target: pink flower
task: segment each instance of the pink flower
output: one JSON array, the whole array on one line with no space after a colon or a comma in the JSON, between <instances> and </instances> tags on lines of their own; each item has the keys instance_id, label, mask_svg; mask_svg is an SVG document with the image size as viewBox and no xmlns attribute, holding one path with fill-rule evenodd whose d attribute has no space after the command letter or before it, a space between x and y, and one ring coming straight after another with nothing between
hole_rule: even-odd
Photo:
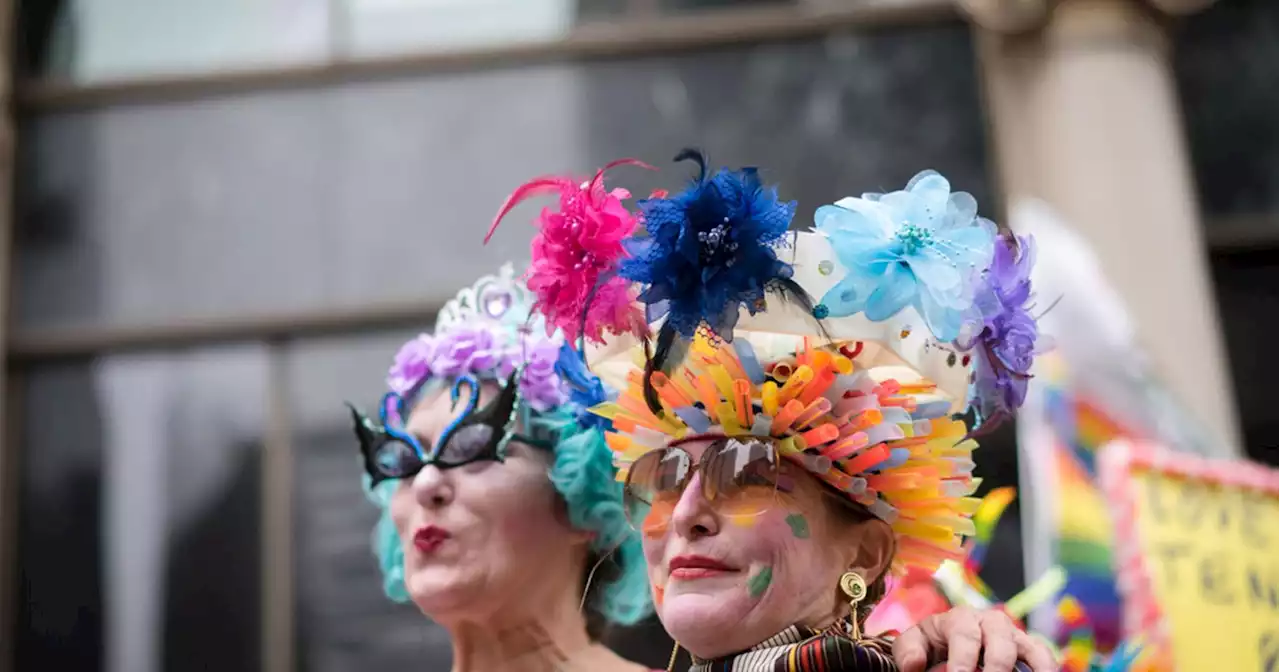
<instances>
[{"instance_id":1,"label":"pink flower","mask_svg":"<svg viewBox=\"0 0 1280 672\"><path fill-rule=\"evenodd\" d=\"M545 317L548 334L559 328L571 342L582 336L596 343L604 343L604 334L642 333L645 322L627 281L613 275L619 260L626 254L621 242L633 234L637 224L636 218L621 202L631 194L624 189L604 190L603 179L604 172L617 165L635 165L651 168L637 160L625 159L608 164L590 180L580 183L568 177L542 177L522 185L506 201L496 217L485 240L489 240L502 218L521 201L539 194L559 192L559 209L545 208L535 221L539 229L531 244L532 263L525 279L535 298L535 309Z\"/></svg>"}]
</instances>

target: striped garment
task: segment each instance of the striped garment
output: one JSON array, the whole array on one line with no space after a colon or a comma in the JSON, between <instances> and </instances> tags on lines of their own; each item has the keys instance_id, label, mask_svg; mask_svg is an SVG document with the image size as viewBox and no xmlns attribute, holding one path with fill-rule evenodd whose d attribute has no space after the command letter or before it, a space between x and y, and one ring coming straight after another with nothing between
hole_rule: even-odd
<instances>
[{"instance_id":1,"label":"striped garment","mask_svg":"<svg viewBox=\"0 0 1280 672\"><path fill-rule=\"evenodd\" d=\"M800 626L792 626L747 651L714 660L702 660L695 658L689 672L898 672L892 656L893 636L868 637L856 642L850 638L843 620L823 632ZM1020 661L1015 664L1014 672L1031 672L1031 667Z\"/></svg>"},{"instance_id":2,"label":"striped garment","mask_svg":"<svg viewBox=\"0 0 1280 672\"><path fill-rule=\"evenodd\" d=\"M747 651L715 660L695 660L689 672L896 672L897 668L892 659L892 640L884 637L866 638L856 643L836 627L823 631L797 626L791 626Z\"/></svg>"}]
</instances>

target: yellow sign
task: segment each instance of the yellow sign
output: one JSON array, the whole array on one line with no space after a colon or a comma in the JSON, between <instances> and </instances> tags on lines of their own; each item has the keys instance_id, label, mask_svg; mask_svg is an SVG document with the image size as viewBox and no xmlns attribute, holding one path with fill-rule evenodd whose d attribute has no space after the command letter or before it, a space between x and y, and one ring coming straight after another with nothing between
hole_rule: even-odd
<instances>
[{"instance_id":1,"label":"yellow sign","mask_svg":"<svg viewBox=\"0 0 1280 672\"><path fill-rule=\"evenodd\" d=\"M1104 484L1117 513L1118 565L1127 635L1140 634L1157 649L1159 668L1186 671L1277 671L1278 622L1277 592L1280 574L1280 507L1277 497L1278 472L1251 463L1217 462L1160 452L1155 448L1126 443L1109 445L1104 456Z\"/></svg>"}]
</instances>

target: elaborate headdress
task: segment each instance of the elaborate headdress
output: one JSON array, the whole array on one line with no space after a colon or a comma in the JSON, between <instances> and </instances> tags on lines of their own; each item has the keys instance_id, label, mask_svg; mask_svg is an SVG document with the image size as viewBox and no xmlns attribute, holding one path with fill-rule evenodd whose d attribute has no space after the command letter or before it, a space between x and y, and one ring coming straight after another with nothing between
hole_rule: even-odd
<instances>
[{"instance_id":1,"label":"elaborate headdress","mask_svg":"<svg viewBox=\"0 0 1280 672\"><path fill-rule=\"evenodd\" d=\"M368 497L383 509L374 533L374 547L384 574L384 590L392 600L407 601L401 544L387 508L395 482L431 462L452 466L476 459L503 459L507 442L514 439L551 450L554 456L548 477L566 503L571 524L577 528L594 532L593 551L611 555L619 569L594 606L610 621L626 624L636 623L651 611L640 546L621 509L621 488L614 480L612 458L599 427L601 421L586 410L605 400L604 389L554 327L544 326L544 317L534 309L533 296L508 263L495 275L484 277L458 293L438 314L434 331L411 340L399 350L387 375L388 393L383 397L376 422L351 409L367 470L365 484ZM470 397L466 411L445 430L434 448L423 446L403 429L412 404L426 390L450 385L456 401L463 386ZM503 389L484 409L477 408L480 383L493 380ZM451 441L466 435L470 448L450 452Z\"/></svg>"},{"instance_id":2,"label":"elaborate headdress","mask_svg":"<svg viewBox=\"0 0 1280 672\"><path fill-rule=\"evenodd\" d=\"M1030 314L1029 268L1034 258L1031 240L1010 238L977 214L976 201L931 170L918 174L903 191L846 198L817 210L812 232L790 231L794 207L763 186L755 169L708 171L702 155L686 150L676 158L696 160L699 173L685 192L639 201L640 234L623 243L627 253L617 259L617 274L636 283L657 339L620 337L591 353L592 370L622 389L617 400L595 409L614 424L608 439L623 478L633 461L678 439L710 431L719 435L767 437L782 455L890 524L898 537L895 571L917 566L931 571L946 559L961 559L961 536L974 534L973 434L956 415L972 407L978 431L990 429L1020 405L1039 333Z\"/></svg>"}]
</instances>

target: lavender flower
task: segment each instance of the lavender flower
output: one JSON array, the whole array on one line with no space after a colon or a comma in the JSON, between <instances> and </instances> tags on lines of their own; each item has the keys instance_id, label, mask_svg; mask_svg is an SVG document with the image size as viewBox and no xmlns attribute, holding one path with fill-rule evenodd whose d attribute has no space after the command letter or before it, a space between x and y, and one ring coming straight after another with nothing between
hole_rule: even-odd
<instances>
[{"instance_id":1,"label":"lavender flower","mask_svg":"<svg viewBox=\"0 0 1280 672\"><path fill-rule=\"evenodd\" d=\"M405 394L421 381L429 377L452 379L464 374L473 374L485 379L504 379L522 365L526 367L519 382L522 395L537 410L547 410L563 403L567 398L567 392L555 371L555 364L560 346L560 337L548 337L539 333L523 333L513 340L511 329L498 326L476 326L464 325L435 336L423 334L405 344L397 354L387 378L388 388L400 394Z\"/></svg>"},{"instance_id":2,"label":"lavender flower","mask_svg":"<svg viewBox=\"0 0 1280 672\"><path fill-rule=\"evenodd\" d=\"M560 350L560 344L551 339L541 338L530 334L525 336L524 368L519 383L522 397L534 410L547 411L559 406L567 401L568 393L562 380L555 369Z\"/></svg>"},{"instance_id":3,"label":"lavender flower","mask_svg":"<svg viewBox=\"0 0 1280 672\"><path fill-rule=\"evenodd\" d=\"M433 374L452 377L468 373L479 374L495 368L501 361L503 353L503 345L492 330L482 327L468 327L464 326L437 337L437 351L433 364Z\"/></svg>"},{"instance_id":4,"label":"lavender flower","mask_svg":"<svg viewBox=\"0 0 1280 672\"><path fill-rule=\"evenodd\" d=\"M422 334L402 346L395 356L393 364L388 372L387 385L392 391L402 395L408 392L415 384L431 375L431 362L435 351L434 340L430 335Z\"/></svg>"},{"instance_id":5,"label":"lavender flower","mask_svg":"<svg viewBox=\"0 0 1280 672\"><path fill-rule=\"evenodd\" d=\"M1029 311L1029 303L1032 297L1030 275L1035 259L1035 245L1032 236L1003 238L996 243L992 261L975 301L976 321L981 322L981 330L974 342L966 347L976 349L976 365L970 395L979 426L998 423L1012 415L1025 399L1030 372L1040 337L1036 321Z\"/></svg>"}]
</instances>

